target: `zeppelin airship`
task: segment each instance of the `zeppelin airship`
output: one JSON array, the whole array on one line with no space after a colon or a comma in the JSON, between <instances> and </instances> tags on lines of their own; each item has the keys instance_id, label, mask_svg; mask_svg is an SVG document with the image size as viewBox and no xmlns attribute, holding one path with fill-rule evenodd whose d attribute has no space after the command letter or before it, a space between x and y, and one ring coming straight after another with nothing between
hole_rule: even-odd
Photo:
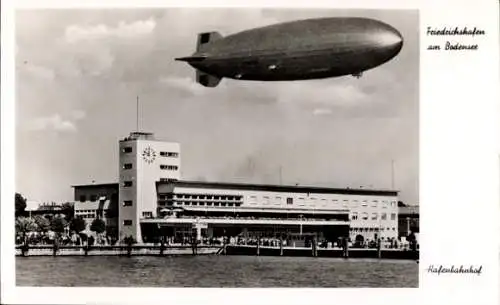
<instances>
[{"instance_id":1,"label":"zeppelin airship","mask_svg":"<svg viewBox=\"0 0 500 305\"><path fill-rule=\"evenodd\" d=\"M206 87L216 87L222 78L259 81L291 81L337 77L351 75L359 78L363 72L381 65L389 61L399 53L403 45L403 38L399 31L384 22L367 18L337 17L300 20L282 23L248 30L224 37L217 32L207 32L198 34L196 52L190 56L175 59L186 62L196 69L196 81Z\"/></svg>"}]
</instances>

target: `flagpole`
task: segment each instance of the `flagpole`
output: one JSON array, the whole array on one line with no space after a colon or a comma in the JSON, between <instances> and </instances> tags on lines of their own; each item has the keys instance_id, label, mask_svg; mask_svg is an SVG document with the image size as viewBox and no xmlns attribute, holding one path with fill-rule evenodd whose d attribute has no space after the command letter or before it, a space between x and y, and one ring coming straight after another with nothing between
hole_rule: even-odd
<instances>
[{"instance_id":1,"label":"flagpole","mask_svg":"<svg viewBox=\"0 0 500 305\"><path fill-rule=\"evenodd\" d=\"M139 131L139 98L137 95L136 104L136 129L138 133Z\"/></svg>"}]
</instances>

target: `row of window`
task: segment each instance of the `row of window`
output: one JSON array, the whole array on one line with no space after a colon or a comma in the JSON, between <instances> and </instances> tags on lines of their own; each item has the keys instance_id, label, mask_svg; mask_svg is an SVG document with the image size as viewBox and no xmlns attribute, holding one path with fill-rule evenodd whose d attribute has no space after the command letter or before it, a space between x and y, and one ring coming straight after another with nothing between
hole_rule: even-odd
<instances>
[{"instance_id":1,"label":"row of window","mask_svg":"<svg viewBox=\"0 0 500 305\"><path fill-rule=\"evenodd\" d=\"M241 205L241 202L208 202L188 201L175 201L177 202L168 201L167 204L169 206L175 205L196 206L211 206L232 207L237 207Z\"/></svg>"},{"instance_id":2,"label":"row of window","mask_svg":"<svg viewBox=\"0 0 500 305\"><path fill-rule=\"evenodd\" d=\"M331 201L334 204L338 204L342 200L334 199L329 200L325 199L320 199L312 197L307 199L307 201L305 197L299 197L298 200L299 205L305 205L306 202L311 203L316 203L318 202L325 206ZM383 204L382 208L387 208L388 205L395 207L396 201L389 202L384 200L385 201L372 200L372 206L375 207L377 206L379 202ZM262 201L264 204L268 204L272 201L270 196L262 196ZM257 204L257 196L249 196L248 199L250 204ZM288 197L286 200L287 204L294 204L294 198ZM277 196L272 199L276 203L281 203L281 196ZM345 199L343 202L343 206L347 207L349 204L349 200ZM367 200L361 201L361 206L368 206ZM357 205L359 201L354 199L351 204Z\"/></svg>"},{"instance_id":3,"label":"row of window","mask_svg":"<svg viewBox=\"0 0 500 305\"><path fill-rule=\"evenodd\" d=\"M227 201L242 200L243 196L237 195L215 195L195 194L170 194L166 195L160 195L160 200L171 199L175 198L178 199L205 200L220 200Z\"/></svg>"},{"instance_id":4,"label":"row of window","mask_svg":"<svg viewBox=\"0 0 500 305\"><path fill-rule=\"evenodd\" d=\"M178 166L174 165L162 165L164 164L160 165L160 169L165 170L178 170Z\"/></svg>"},{"instance_id":5,"label":"row of window","mask_svg":"<svg viewBox=\"0 0 500 305\"><path fill-rule=\"evenodd\" d=\"M165 170L178 170L178 166L174 165L160 165L160 169ZM127 163L123 164L123 169L128 170L132 169L133 168L133 164L131 163Z\"/></svg>"},{"instance_id":6,"label":"row of window","mask_svg":"<svg viewBox=\"0 0 500 305\"><path fill-rule=\"evenodd\" d=\"M371 232L388 231L396 231L396 229L395 227L379 228L372 228L374 227L366 228L355 228L351 227L349 230L352 232Z\"/></svg>"},{"instance_id":7,"label":"row of window","mask_svg":"<svg viewBox=\"0 0 500 305\"><path fill-rule=\"evenodd\" d=\"M160 181L163 182L173 182L178 180L179 179L171 178L160 178Z\"/></svg>"},{"instance_id":8,"label":"row of window","mask_svg":"<svg viewBox=\"0 0 500 305\"><path fill-rule=\"evenodd\" d=\"M90 201L94 202L98 200L106 199L106 196L104 195L90 195L88 197ZM87 199L87 195L80 195L79 197L79 201L81 202L85 202Z\"/></svg>"},{"instance_id":9,"label":"row of window","mask_svg":"<svg viewBox=\"0 0 500 305\"><path fill-rule=\"evenodd\" d=\"M160 156L165 157L170 157L175 158L179 157L179 153L177 152L172 152L160 151ZM123 153L131 153L133 152L133 148L131 147L124 147L122 150Z\"/></svg>"},{"instance_id":10,"label":"row of window","mask_svg":"<svg viewBox=\"0 0 500 305\"><path fill-rule=\"evenodd\" d=\"M94 209L90 210L92 209L89 209L85 210L76 210L75 212L76 214L83 213L93 213L97 210Z\"/></svg>"},{"instance_id":11,"label":"row of window","mask_svg":"<svg viewBox=\"0 0 500 305\"><path fill-rule=\"evenodd\" d=\"M360 217L364 220L368 220L369 218L369 217L368 213L361 213ZM352 212L351 219L354 220L358 220L358 214L359 213L355 212L353 214ZM378 213L372 213L371 219L373 220L377 220L378 218ZM387 219L387 215L386 213L382 213L381 216L381 220L385 220ZM395 213L391 213L391 220L396 220L396 215Z\"/></svg>"}]
</instances>

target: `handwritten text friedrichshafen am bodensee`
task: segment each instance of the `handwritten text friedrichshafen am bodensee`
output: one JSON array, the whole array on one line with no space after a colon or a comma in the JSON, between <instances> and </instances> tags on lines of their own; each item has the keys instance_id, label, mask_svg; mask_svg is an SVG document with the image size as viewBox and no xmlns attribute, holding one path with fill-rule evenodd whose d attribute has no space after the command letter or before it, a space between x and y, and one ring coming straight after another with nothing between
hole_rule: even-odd
<instances>
[{"instance_id":1,"label":"handwritten text friedrichshafen am bodensee","mask_svg":"<svg viewBox=\"0 0 500 305\"><path fill-rule=\"evenodd\" d=\"M451 36L455 37L454 39L461 37L475 38L477 36L482 36L486 34L484 30L482 30L476 27L471 28L465 27L467 26L461 27L456 26L454 27L447 27L437 28L429 26L427 28L427 36ZM428 46L426 50L446 50L450 51L465 50L478 50L478 44L462 43L457 41L453 41L447 40L444 45L434 44Z\"/></svg>"},{"instance_id":2,"label":"handwritten text friedrichshafen am bodensee","mask_svg":"<svg viewBox=\"0 0 500 305\"><path fill-rule=\"evenodd\" d=\"M444 274L472 274L481 275L482 270L482 266L476 267L472 266L472 265L464 267L463 265L457 266L453 265L449 266L437 265L431 265L427 268L427 272L439 275Z\"/></svg>"}]
</instances>

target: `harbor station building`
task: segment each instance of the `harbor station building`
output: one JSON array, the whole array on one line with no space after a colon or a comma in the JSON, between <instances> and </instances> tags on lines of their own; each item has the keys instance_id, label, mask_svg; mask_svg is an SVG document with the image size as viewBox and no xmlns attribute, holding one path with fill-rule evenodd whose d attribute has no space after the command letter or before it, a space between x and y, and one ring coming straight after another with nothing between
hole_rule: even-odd
<instances>
[{"instance_id":1,"label":"harbor station building","mask_svg":"<svg viewBox=\"0 0 500 305\"><path fill-rule=\"evenodd\" d=\"M181 152L179 143L157 141L152 133L134 132L119 142L119 183L79 185L74 185L75 215L85 215L89 223L93 218L108 216L105 223L116 227L117 240L131 236L139 242L152 242L158 236L178 237L194 236L198 239L224 236L250 238L257 236L276 237L284 235L298 239L308 236L334 242L340 237L349 237L352 241L398 238L398 192L394 190L335 188L295 185L272 185L216 182L186 181L181 179Z\"/></svg>"}]
</instances>

